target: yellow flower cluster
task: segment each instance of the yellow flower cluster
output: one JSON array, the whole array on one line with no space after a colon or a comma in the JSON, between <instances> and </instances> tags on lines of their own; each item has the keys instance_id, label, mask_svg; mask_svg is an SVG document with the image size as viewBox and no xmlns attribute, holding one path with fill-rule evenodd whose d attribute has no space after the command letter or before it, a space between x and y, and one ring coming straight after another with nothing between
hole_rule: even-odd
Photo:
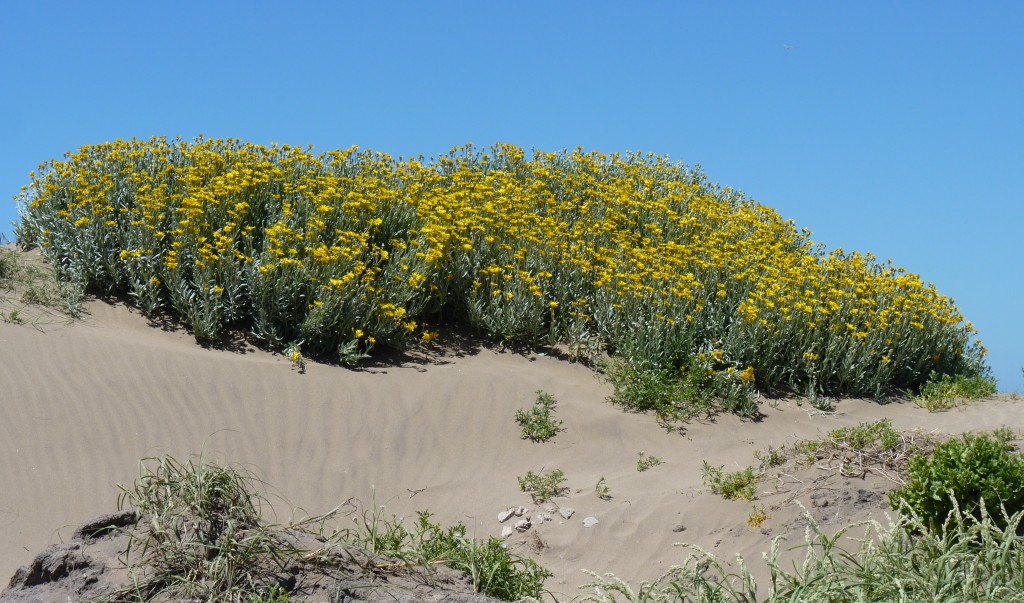
<instances>
[{"instance_id":1,"label":"yellow flower cluster","mask_svg":"<svg viewBox=\"0 0 1024 603\"><path fill-rule=\"evenodd\" d=\"M709 183L701 173L653 155L574 151L526 153L513 145L499 145L483 153L467 146L430 161L352 149L316 154L309 148L202 139L187 141L158 138L92 145L43 165L23 196L19 241L42 246L67 277L91 286L126 290L150 311L169 304L201 338L215 338L227 326L243 326L279 349L297 342L309 353L359 355L376 342L397 348L436 338L428 323L459 320L506 340L575 344L599 340L638 366L680 367L696 352L713 347L742 369L741 380L770 386L802 387L811 382L823 390L873 394L920 383L930 371L957 372L981 363L980 344L952 301L904 270L857 253L826 252L773 210Z\"/></svg>"}]
</instances>

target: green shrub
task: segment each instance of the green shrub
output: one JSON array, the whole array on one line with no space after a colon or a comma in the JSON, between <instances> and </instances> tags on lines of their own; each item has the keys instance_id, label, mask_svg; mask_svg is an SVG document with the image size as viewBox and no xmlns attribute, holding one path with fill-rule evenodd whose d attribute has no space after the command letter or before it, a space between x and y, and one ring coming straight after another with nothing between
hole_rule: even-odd
<instances>
[{"instance_id":1,"label":"green shrub","mask_svg":"<svg viewBox=\"0 0 1024 603\"><path fill-rule=\"evenodd\" d=\"M966 513L980 519L984 511L999 525L1006 526L1002 509L1011 515L1024 509L1024 459L1011 452L1008 441L1013 435L1007 429L994 434L966 435L938 444L930 456L918 455L911 459L909 465L909 483L889 493L890 506L898 510L905 504L912 512L920 516L930 529L938 531L942 529L949 515L957 504Z\"/></svg>"},{"instance_id":2,"label":"green shrub","mask_svg":"<svg viewBox=\"0 0 1024 603\"><path fill-rule=\"evenodd\" d=\"M562 421L553 418L552 413L556 405L556 400L548 393L541 391L537 391L537 399L533 407L528 410L524 409L517 410L515 414L515 420L522 428L522 439L529 439L535 442L545 442L554 437L561 429Z\"/></svg>"},{"instance_id":3,"label":"green shrub","mask_svg":"<svg viewBox=\"0 0 1024 603\"><path fill-rule=\"evenodd\" d=\"M544 502L562 493L566 490L564 484L566 479L563 471L557 469L546 473L536 474L531 470L527 472L526 476L518 478L519 486L522 491L530 493L536 502Z\"/></svg>"}]
</instances>

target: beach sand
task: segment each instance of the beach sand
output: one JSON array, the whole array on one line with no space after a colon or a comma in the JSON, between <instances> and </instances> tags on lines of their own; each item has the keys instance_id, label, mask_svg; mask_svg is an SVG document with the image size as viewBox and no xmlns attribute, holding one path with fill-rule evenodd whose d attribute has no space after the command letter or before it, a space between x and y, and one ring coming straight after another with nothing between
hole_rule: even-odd
<instances>
[{"instance_id":1,"label":"beach sand","mask_svg":"<svg viewBox=\"0 0 1024 603\"><path fill-rule=\"evenodd\" d=\"M511 506L526 506L536 525L507 539L508 546L535 559L555 573L546 586L561 597L572 597L591 578L582 571L611 572L632 583L654 578L688 556L673 543L694 542L730 560L740 552L758 566L773 537L788 534L792 545L802 541L805 523L798 499L829 529L870 516L884 520L887 504L883 492L894 485L874 472L859 480L808 468L793 481L764 483L757 501L727 501L706 491L701 479L702 461L734 470L755 462L753 452L817 436L837 427L888 416L899 429L919 428L947 433L1008 427L1024 430L1020 403L1007 397L972 403L945 413L929 413L911 404L840 400L833 415L816 413L807 402L794 399L762 402L763 421L751 422L729 416L690 425L683 434L666 432L650 415L626 413L606 401L612 390L589 367L542 354L520 354L465 340L443 351L419 352L362 370L310 363L302 375L283 357L240 343L228 350L200 348L184 330L154 324L124 303L90 300L84 318L73 323L52 318L0 323L0 580L5 580L47 545L67 538L81 522L116 509L119 484L132 484L142 458L168 454L183 460L193 455L246 468L263 480L276 522L321 514L348 502L414 520L418 510L429 510L444 524L460 521L478 538L500 535L499 512ZM551 468L564 470L570 492L552 502L576 510L572 517L537 524L538 506L518 488L517 476ZM539 389L553 395L565 429L548 444L523 440L513 413L532 404ZM635 466L640 450L665 462L642 473ZM746 524L755 504L764 507L770 517L757 529ZM612 499L597 498L594 486L603 476ZM585 517L597 517L599 524L584 528ZM338 525L351 525L351 516L338 516Z\"/></svg>"}]
</instances>

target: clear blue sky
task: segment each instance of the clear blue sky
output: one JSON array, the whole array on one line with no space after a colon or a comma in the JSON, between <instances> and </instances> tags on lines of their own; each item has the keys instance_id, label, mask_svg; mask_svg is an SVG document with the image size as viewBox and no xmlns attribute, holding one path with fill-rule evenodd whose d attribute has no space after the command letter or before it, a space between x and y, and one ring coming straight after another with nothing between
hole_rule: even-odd
<instances>
[{"instance_id":1,"label":"clear blue sky","mask_svg":"<svg viewBox=\"0 0 1024 603\"><path fill-rule=\"evenodd\" d=\"M38 163L89 143L151 135L234 137L260 143L312 144L321 151L358 145L398 155L435 155L468 141L483 146L500 141L547 150L580 147L608 152L644 149L703 167L711 179L741 190L813 232L825 244L891 257L953 297L981 332L1002 391L1021 391L1024 360L1023 207L1020 183L1024 154L1024 2L476 2L5 2L0 10L0 230L10 237L15 195Z\"/></svg>"}]
</instances>

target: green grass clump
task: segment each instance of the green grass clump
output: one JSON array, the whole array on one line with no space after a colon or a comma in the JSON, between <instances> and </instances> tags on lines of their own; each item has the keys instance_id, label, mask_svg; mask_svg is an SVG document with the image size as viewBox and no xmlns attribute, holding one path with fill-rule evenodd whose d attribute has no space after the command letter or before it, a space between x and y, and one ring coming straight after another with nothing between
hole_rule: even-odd
<instances>
[{"instance_id":1,"label":"green grass clump","mask_svg":"<svg viewBox=\"0 0 1024 603\"><path fill-rule=\"evenodd\" d=\"M746 500L753 500L756 495L756 484L761 475L759 471L750 466L734 472L724 472L724 466L715 467L704 461L702 471L702 478L705 485L715 494L731 500L741 499Z\"/></svg>"},{"instance_id":2,"label":"green grass clump","mask_svg":"<svg viewBox=\"0 0 1024 603\"><path fill-rule=\"evenodd\" d=\"M567 481L563 471L557 469L544 473L536 474L530 469L525 476L517 477L521 491L530 493L536 502L544 502L566 491L565 482Z\"/></svg>"},{"instance_id":3,"label":"green grass clump","mask_svg":"<svg viewBox=\"0 0 1024 603\"><path fill-rule=\"evenodd\" d=\"M1009 442L1014 436L1009 430L1001 430L991 434L968 434L939 443L930 455L918 455L911 459L909 465L909 480L907 484L889 493L890 506L898 510L905 506L920 517L932 531L940 531L957 505L966 513L980 520L982 513L990 516L997 525L1006 526L1003 510L1012 515L1024 510L1024 459L1012 452Z\"/></svg>"},{"instance_id":4,"label":"green grass clump","mask_svg":"<svg viewBox=\"0 0 1024 603\"><path fill-rule=\"evenodd\" d=\"M947 375L939 376L933 375L920 389L918 395L914 397L914 402L932 412L947 410L955 406L958 400L975 400L995 394L998 390L995 378L988 374L972 375Z\"/></svg>"},{"instance_id":5,"label":"green grass clump","mask_svg":"<svg viewBox=\"0 0 1024 603\"><path fill-rule=\"evenodd\" d=\"M260 507L263 500L252 492L254 478L240 469L216 466L202 461L179 463L169 456L143 462L142 474L132 488L123 488L118 503L119 508L131 507L147 522L143 530L132 530L129 551L136 550L142 558L129 567L133 584L117 593L114 599L121 601L148 601L163 597L210 601L240 600L278 586L276 574L283 570L289 547L275 536L272 530L261 521Z\"/></svg>"},{"instance_id":6,"label":"green grass clump","mask_svg":"<svg viewBox=\"0 0 1024 603\"><path fill-rule=\"evenodd\" d=\"M538 391L535 403L530 409L518 409L515 414L515 419L522 429L522 437L536 442L545 442L551 439L561 430L563 422L554 418L552 413L557 403L553 396L543 391Z\"/></svg>"}]
</instances>

